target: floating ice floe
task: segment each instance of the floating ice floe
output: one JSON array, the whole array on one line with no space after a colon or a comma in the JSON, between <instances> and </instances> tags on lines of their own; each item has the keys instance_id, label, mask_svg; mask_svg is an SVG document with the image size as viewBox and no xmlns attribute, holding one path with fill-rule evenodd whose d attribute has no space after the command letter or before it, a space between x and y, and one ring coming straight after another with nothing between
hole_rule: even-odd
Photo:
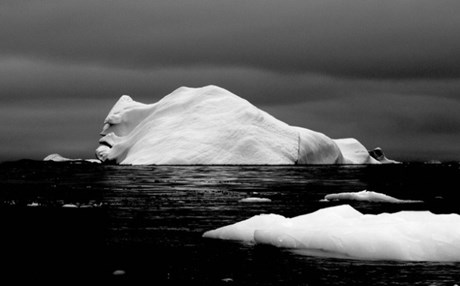
<instances>
[{"instance_id":1,"label":"floating ice floe","mask_svg":"<svg viewBox=\"0 0 460 286\"><path fill-rule=\"evenodd\" d=\"M239 200L239 202L246 203L260 203L271 202L271 199L267 198L253 197L247 197L249 198L244 198Z\"/></svg>"},{"instance_id":2,"label":"floating ice floe","mask_svg":"<svg viewBox=\"0 0 460 286\"><path fill-rule=\"evenodd\" d=\"M102 162L98 159L72 159L64 157L59 154L55 153L54 153L47 156L42 160L44 161L63 162L85 162L96 163L100 163Z\"/></svg>"},{"instance_id":3,"label":"floating ice floe","mask_svg":"<svg viewBox=\"0 0 460 286\"><path fill-rule=\"evenodd\" d=\"M101 134L100 145L96 150L97 159L123 164L173 164L177 165L200 164L274 164L377 164L388 161L373 158L360 142L352 138L334 140L323 134L309 129L288 125L256 107L247 101L224 89L216 86L207 86L200 88L181 87L154 104L145 104L137 102L127 95L123 95L113 107L106 118Z\"/></svg>"},{"instance_id":4,"label":"floating ice floe","mask_svg":"<svg viewBox=\"0 0 460 286\"><path fill-rule=\"evenodd\" d=\"M75 204L71 203L67 203L62 205L63 208L98 208L102 206L104 204L100 202L101 203L89 203L85 204L79 203Z\"/></svg>"},{"instance_id":5,"label":"floating ice floe","mask_svg":"<svg viewBox=\"0 0 460 286\"><path fill-rule=\"evenodd\" d=\"M331 194L326 195L322 201L327 201L350 200L363 201L376 202L399 203L424 203L420 200L403 200L392 197L385 194L380 193L371 191L364 190L359 192L346 192Z\"/></svg>"},{"instance_id":6,"label":"floating ice floe","mask_svg":"<svg viewBox=\"0 0 460 286\"><path fill-rule=\"evenodd\" d=\"M77 208L79 207L75 204L67 203L69 204L65 204L61 206L64 208Z\"/></svg>"},{"instance_id":7,"label":"floating ice floe","mask_svg":"<svg viewBox=\"0 0 460 286\"><path fill-rule=\"evenodd\" d=\"M384 213L376 215L363 214L348 205L341 205L322 209L312 213L291 218L286 218L280 215L272 214L258 215L240 222L203 233L203 237L210 238L251 242L270 245L289 249L302 254L374 260L431 261L460 261L460 214L434 214L428 211L403 211L395 213Z\"/></svg>"}]
</instances>

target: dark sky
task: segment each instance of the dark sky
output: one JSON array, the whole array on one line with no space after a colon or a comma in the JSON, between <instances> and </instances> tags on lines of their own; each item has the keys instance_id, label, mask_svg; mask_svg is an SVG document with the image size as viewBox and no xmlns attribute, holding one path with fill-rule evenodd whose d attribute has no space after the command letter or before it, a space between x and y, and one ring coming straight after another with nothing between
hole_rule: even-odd
<instances>
[{"instance_id":1,"label":"dark sky","mask_svg":"<svg viewBox=\"0 0 460 286\"><path fill-rule=\"evenodd\" d=\"M210 0L100 1L2 0L0 6L0 161L28 158L39 159L56 152L66 157L93 158L103 120L112 106L122 94L128 94L140 102L153 103L180 86L196 87L213 84L226 88L287 123L323 132L333 138L355 137L370 149L380 145L391 159L460 161L460 0L362 0L336 1L324 0L236 0L228 1Z\"/></svg>"}]
</instances>

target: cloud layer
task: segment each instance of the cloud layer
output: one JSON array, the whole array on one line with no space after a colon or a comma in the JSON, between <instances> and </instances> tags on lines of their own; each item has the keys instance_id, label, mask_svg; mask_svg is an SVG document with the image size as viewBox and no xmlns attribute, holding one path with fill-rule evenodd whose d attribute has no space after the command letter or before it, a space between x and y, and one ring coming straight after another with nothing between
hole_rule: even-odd
<instances>
[{"instance_id":1,"label":"cloud layer","mask_svg":"<svg viewBox=\"0 0 460 286\"><path fill-rule=\"evenodd\" d=\"M458 35L460 24L460 2L419 0L393 1L334 1L330 0L292 1L257 0L253 1L185 1L59 1L44 0L40 1L5 1L0 4L0 109L1 131L15 140L0 137L0 160L28 157L41 159L49 153L59 152L66 156L91 157L103 119L113 103L123 94L131 94L137 101L153 102L181 86L219 85L243 97L289 123L321 131L333 137L356 137L370 148L378 146L390 150L388 156L412 160L460 160L460 116L457 111L460 106L460 41Z\"/></svg>"}]
</instances>

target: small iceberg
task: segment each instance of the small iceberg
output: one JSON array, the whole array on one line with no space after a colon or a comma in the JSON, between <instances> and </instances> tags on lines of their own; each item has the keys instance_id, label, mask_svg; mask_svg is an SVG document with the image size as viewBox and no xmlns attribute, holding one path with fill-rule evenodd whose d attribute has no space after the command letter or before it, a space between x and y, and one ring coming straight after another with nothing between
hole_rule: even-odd
<instances>
[{"instance_id":1,"label":"small iceberg","mask_svg":"<svg viewBox=\"0 0 460 286\"><path fill-rule=\"evenodd\" d=\"M378 147L376 148L368 151L370 156L378 161L383 164L395 164L402 163L397 161L389 159L386 157L383 151L380 147Z\"/></svg>"},{"instance_id":2,"label":"small iceberg","mask_svg":"<svg viewBox=\"0 0 460 286\"><path fill-rule=\"evenodd\" d=\"M59 154L55 153L54 153L47 156L42 160L44 161L63 162L84 162L97 163L101 163L101 161L97 159L72 159L64 157Z\"/></svg>"},{"instance_id":3,"label":"small iceberg","mask_svg":"<svg viewBox=\"0 0 460 286\"><path fill-rule=\"evenodd\" d=\"M380 193L371 191L364 190L359 192L346 192L331 194L326 195L322 201L327 201L350 200L363 201L374 202L397 203L424 203L420 200L403 200L392 197L385 194Z\"/></svg>"},{"instance_id":4,"label":"small iceberg","mask_svg":"<svg viewBox=\"0 0 460 286\"><path fill-rule=\"evenodd\" d=\"M322 209L315 212L291 218L275 214L265 214L254 216L246 220L205 232L202 236L206 238L243 241L289 249L300 254L371 260L426 261L440 261L447 262L460 261L460 214L434 214L428 211L402 211L395 213L383 213L375 215L363 214L349 205L341 205Z\"/></svg>"},{"instance_id":5,"label":"small iceberg","mask_svg":"<svg viewBox=\"0 0 460 286\"><path fill-rule=\"evenodd\" d=\"M61 206L64 208L77 208L79 207L75 204L67 203L69 204L65 204Z\"/></svg>"},{"instance_id":6,"label":"small iceberg","mask_svg":"<svg viewBox=\"0 0 460 286\"><path fill-rule=\"evenodd\" d=\"M29 207L36 207L40 206L40 204L36 202L33 202L26 205Z\"/></svg>"},{"instance_id":7,"label":"small iceberg","mask_svg":"<svg viewBox=\"0 0 460 286\"><path fill-rule=\"evenodd\" d=\"M262 203L271 202L271 199L267 198L253 197L250 197L246 198L239 200L239 202L244 203Z\"/></svg>"}]
</instances>

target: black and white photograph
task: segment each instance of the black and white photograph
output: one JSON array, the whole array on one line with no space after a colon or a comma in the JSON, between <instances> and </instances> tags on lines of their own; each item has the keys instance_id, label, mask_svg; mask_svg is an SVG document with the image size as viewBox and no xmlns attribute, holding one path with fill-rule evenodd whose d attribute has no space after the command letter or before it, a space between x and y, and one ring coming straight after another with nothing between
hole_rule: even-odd
<instances>
[{"instance_id":1,"label":"black and white photograph","mask_svg":"<svg viewBox=\"0 0 460 286\"><path fill-rule=\"evenodd\" d=\"M0 285L32 283L62 284L77 283L108 285L320 285L401 285L460 286L460 13L460 0L153 0L1 0L0 7Z\"/></svg>"}]
</instances>

